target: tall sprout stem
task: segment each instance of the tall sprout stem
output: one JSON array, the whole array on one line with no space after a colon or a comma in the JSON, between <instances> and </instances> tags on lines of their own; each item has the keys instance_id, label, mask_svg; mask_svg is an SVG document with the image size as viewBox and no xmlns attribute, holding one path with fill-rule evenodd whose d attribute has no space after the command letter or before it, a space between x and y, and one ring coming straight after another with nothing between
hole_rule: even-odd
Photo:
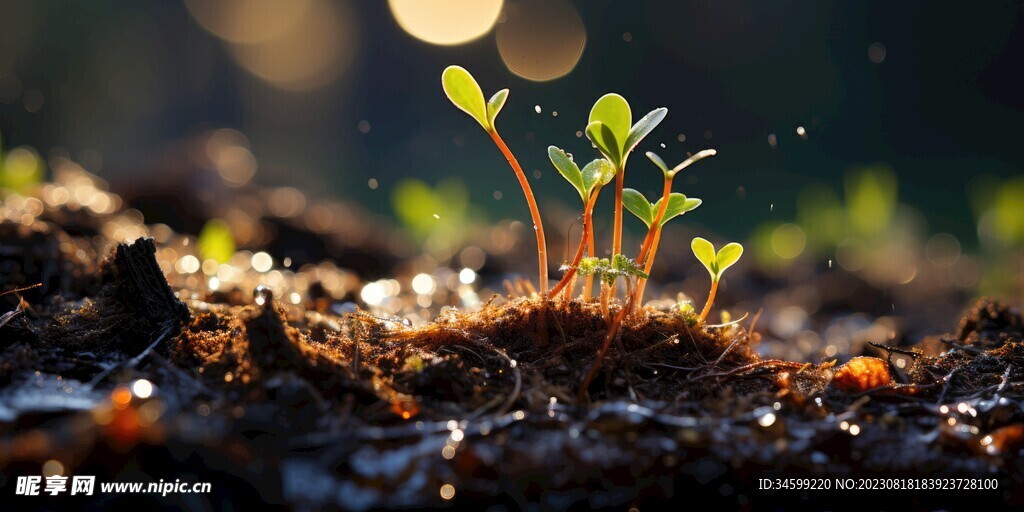
<instances>
[{"instance_id":1,"label":"tall sprout stem","mask_svg":"<svg viewBox=\"0 0 1024 512\"><path fill-rule=\"evenodd\" d=\"M517 160L496 130L487 130L494 142L504 155L515 173L524 193L530 210L537 242L538 250L539 281L538 285L541 296L546 296L548 288L548 272L546 242L541 216L531 187L525 174Z\"/></svg>"},{"instance_id":2,"label":"tall sprout stem","mask_svg":"<svg viewBox=\"0 0 1024 512\"><path fill-rule=\"evenodd\" d=\"M699 318L698 323L704 323L706 319L709 314L715 299L718 287L719 281L718 279L712 279L712 283L707 301L703 309L700 314Z\"/></svg>"},{"instance_id":3,"label":"tall sprout stem","mask_svg":"<svg viewBox=\"0 0 1024 512\"><path fill-rule=\"evenodd\" d=\"M662 230L659 228L655 233L649 256L644 263L644 273L650 275L651 270L655 256L657 252L660 241ZM634 312L638 312L642 306L643 295L644 295L646 284L648 280L643 278L639 278L634 296Z\"/></svg>"},{"instance_id":4,"label":"tall sprout stem","mask_svg":"<svg viewBox=\"0 0 1024 512\"><path fill-rule=\"evenodd\" d=\"M659 209L655 216L641 247L640 251L636 259L637 264L643 264L645 269L644 273L649 275L653 262L656 253L657 243L660 237L662 219L664 218L670 198L673 176L666 176L663 189L663 195ZM641 277L638 280L635 292L632 298L632 302L638 310L641 303L643 292L647 280Z\"/></svg>"},{"instance_id":5,"label":"tall sprout stem","mask_svg":"<svg viewBox=\"0 0 1024 512\"><path fill-rule=\"evenodd\" d=\"M618 169L616 174L613 228L612 256L621 253L623 205L624 173L625 169L624 166ZM615 284L610 284L610 295L614 297L615 291Z\"/></svg>"},{"instance_id":6,"label":"tall sprout stem","mask_svg":"<svg viewBox=\"0 0 1024 512\"><path fill-rule=\"evenodd\" d=\"M562 278L551 291L552 296L556 295L574 279L578 267L582 259L588 241L590 237L588 235L592 228L590 219L592 211L600 190L600 189L593 191L584 208L584 222L581 240L576 253L565 274Z\"/></svg>"},{"instance_id":7,"label":"tall sprout stem","mask_svg":"<svg viewBox=\"0 0 1024 512\"><path fill-rule=\"evenodd\" d=\"M590 301L593 289L594 275L591 274L586 277L583 293L583 301ZM587 251L588 257L592 258L595 257L595 236L593 227L591 227L588 234ZM593 212L591 208L591 211L585 221L585 222L589 221L592 225Z\"/></svg>"}]
</instances>

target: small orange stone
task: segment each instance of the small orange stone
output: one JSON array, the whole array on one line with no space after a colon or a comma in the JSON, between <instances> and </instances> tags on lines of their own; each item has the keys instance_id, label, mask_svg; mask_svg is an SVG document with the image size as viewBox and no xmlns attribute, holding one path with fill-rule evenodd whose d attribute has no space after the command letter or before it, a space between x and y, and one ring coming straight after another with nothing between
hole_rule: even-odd
<instances>
[{"instance_id":1,"label":"small orange stone","mask_svg":"<svg viewBox=\"0 0 1024 512\"><path fill-rule=\"evenodd\" d=\"M892 379L887 364L884 360L873 357L860 356L852 359L837 369L832 380L832 385L839 390L849 393L863 392L871 389L889 385Z\"/></svg>"}]
</instances>

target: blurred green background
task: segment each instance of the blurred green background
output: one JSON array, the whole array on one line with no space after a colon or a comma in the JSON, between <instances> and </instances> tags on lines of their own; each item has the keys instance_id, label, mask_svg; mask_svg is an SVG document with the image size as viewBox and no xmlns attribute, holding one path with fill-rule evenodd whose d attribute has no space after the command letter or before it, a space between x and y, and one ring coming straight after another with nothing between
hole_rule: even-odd
<instances>
[{"instance_id":1,"label":"blurred green background","mask_svg":"<svg viewBox=\"0 0 1024 512\"><path fill-rule=\"evenodd\" d=\"M544 149L551 143L589 159L590 143L578 136L593 100L612 90L628 97L637 115L659 106L669 107L668 119L641 146L673 162L709 146L720 155L687 172L678 189L705 202L689 223L737 239L753 238L757 257L768 267L808 254L855 271L866 264L855 248L916 230L940 259L952 250L1018 251L1024 238L1024 155L1018 150L1024 126L1024 3L998 0L964 6L961 2L685 1L618 2L609 0L398 0L36 1L0 0L0 132L10 168L28 169L24 147L71 157L121 190L189 173L185 142L218 129L231 150L214 163L226 182L292 186L312 196L356 201L415 230L420 219L393 206L393 197L410 197L449 208L455 219L528 218L517 185L491 142L443 97L438 76L448 63L469 67L487 92L512 88L499 128L535 181L541 204L573 204L572 192L551 168ZM626 183L651 195L658 189L659 172L636 157Z\"/></svg>"}]
</instances>

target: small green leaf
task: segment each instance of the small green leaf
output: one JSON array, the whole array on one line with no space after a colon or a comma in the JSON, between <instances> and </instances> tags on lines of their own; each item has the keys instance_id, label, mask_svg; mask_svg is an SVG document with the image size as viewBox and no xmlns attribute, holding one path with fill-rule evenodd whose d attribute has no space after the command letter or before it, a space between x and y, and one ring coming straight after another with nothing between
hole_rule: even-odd
<instances>
[{"instance_id":1,"label":"small green leaf","mask_svg":"<svg viewBox=\"0 0 1024 512\"><path fill-rule=\"evenodd\" d=\"M652 206L640 192L634 189L628 188L624 188L622 195L623 203L626 209L646 224L649 228L653 222L654 213Z\"/></svg>"},{"instance_id":2,"label":"small green leaf","mask_svg":"<svg viewBox=\"0 0 1024 512\"><path fill-rule=\"evenodd\" d=\"M694 163L708 157L715 156L718 152L713 149L707 149L698 152L685 160L669 171L670 176L673 176L677 173L688 167Z\"/></svg>"},{"instance_id":3,"label":"small green leaf","mask_svg":"<svg viewBox=\"0 0 1024 512\"><path fill-rule=\"evenodd\" d=\"M492 128L495 126L495 121L498 114L504 105L507 99L509 93L509 89L502 89L493 95L488 101L486 106L488 122Z\"/></svg>"},{"instance_id":4,"label":"small green leaf","mask_svg":"<svg viewBox=\"0 0 1024 512\"><path fill-rule=\"evenodd\" d=\"M582 170L582 174L584 187L588 194L592 192L595 187L607 185L615 176L615 167L606 159L596 159L587 164Z\"/></svg>"},{"instance_id":5,"label":"small green leaf","mask_svg":"<svg viewBox=\"0 0 1024 512\"><path fill-rule=\"evenodd\" d=\"M624 153L631 151L639 144L639 142L658 126L667 115L667 108L661 107L650 112L638 121L629 131L624 146Z\"/></svg>"},{"instance_id":6,"label":"small green leaf","mask_svg":"<svg viewBox=\"0 0 1024 512\"><path fill-rule=\"evenodd\" d=\"M608 127L615 136L614 138L618 143L617 149L619 155L623 154L624 143L628 138L632 122L631 110L627 101L621 95L610 93L603 96L597 100L591 110L588 123L599 121Z\"/></svg>"},{"instance_id":7,"label":"small green leaf","mask_svg":"<svg viewBox=\"0 0 1024 512\"><path fill-rule=\"evenodd\" d=\"M200 255L204 260L211 259L223 264L231 260L236 250L236 245L230 227L225 221L218 219L212 219L205 224L201 230L197 240L198 251Z\"/></svg>"},{"instance_id":8,"label":"small green leaf","mask_svg":"<svg viewBox=\"0 0 1024 512\"><path fill-rule=\"evenodd\" d=\"M665 175L669 175L670 171L667 165L662 158L658 155L652 152L647 152L646 155L656 166L660 168Z\"/></svg>"},{"instance_id":9,"label":"small green leaf","mask_svg":"<svg viewBox=\"0 0 1024 512\"><path fill-rule=\"evenodd\" d=\"M578 166L574 162L571 157L562 150L553 145L548 148L549 157L552 163L559 172L577 191L585 203L587 199L589 189L585 185L584 178Z\"/></svg>"},{"instance_id":10,"label":"small green leaf","mask_svg":"<svg viewBox=\"0 0 1024 512\"><path fill-rule=\"evenodd\" d=\"M700 237L692 239L691 248L696 257L707 269L713 280L718 280L717 262L717 258L714 247L709 241Z\"/></svg>"},{"instance_id":11,"label":"small green leaf","mask_svg":"<svg viewBox=\"0 0 1024 512\"><path fill-rule=\"evenodd\" d=\"M492 127L489 121L488 111L481 88L471 74L465 69L459 66L450 66L442 73L442 85L445 93L452 103L475 119L484 129L489 131Z\"/></svg>"},{"instance_id":12,"label":"small green leaf","mask_svg":"<svg viewBox=\"0 0 1024 512\"><path fill-rule=\"evenodd\" d=\"M658 226L664 226L670 220L676 217L694 209L700 205L703 201L695 198L691 199L680 193L671 193L666 211ZM652 211L656 214L660 209L663 199L659 199L652 207Z\"/></svg>"},{"instance_id":13,"label":"small green leaf","mask_svg":"<svg viewBox=\"0 0 1024 512\"><path fill-rule=\"evenodd\" d=\"M726 245L719 250L716 257L717 261L719 275L720 275L739 260L743 252L743 248L741 244L733 242Z\"/></svg>"},{"instance_id":14,"label":"small green leaf","mask_svg":"<svg viewBox=\"0 0 1024 512\"><path fill-rule=\"evenodd\" d=\"M607 158L614 163L621 162L619 160L621 153L619 144L610 128L598 120L589 124L586 129L587 136L598 148L601 153Z\"/></svg>"}]
</instances>

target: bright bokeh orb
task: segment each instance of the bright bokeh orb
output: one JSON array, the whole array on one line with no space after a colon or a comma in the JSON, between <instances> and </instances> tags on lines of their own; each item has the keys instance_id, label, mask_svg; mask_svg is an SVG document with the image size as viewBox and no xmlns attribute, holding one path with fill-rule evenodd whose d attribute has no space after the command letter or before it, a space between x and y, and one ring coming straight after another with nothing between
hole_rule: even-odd
<instances>
[{"instance_id":1,"label":"bright bokeh orb","mask_svg":"<svg viewBox=\"0 0 1024 512\"><path fill-rule=\"evenodd\" d=\"M583 22L575 7L566 0L528 0L509 5L506 11L506 18L498 25L496 36L499 53L504 63L511 72L525 79L536 81L549 81L565 76L574 69L583 54L587 37Z\"/></svg>"},{"instance_id":2,"label":"bright bokeh orb","mask_svg":"<svg viewBox=\"0 0 1024 512\"><path fill-rule=\"evenodd\" d=\"M194 18L203 28L222 39L233 43L250 44L274 38L293 28L302 21L307 14L311 4L310 0L185 0L185 5Z\"/></svg>"},{"instance_id":3,"label":"bright bokeh orb","mask_svg":"<svg viewBox=\"0 0 1024 512\"><path fill-rule=\"evenodd\" d=\"M318 0L273 1L269 0L186 0L186 6L192 16L200 26L223 41L232 59L244 70L276 88L291 91L307 91L321 88L333 82L352 64L358 44L358 28L353 21L355 16L348 1Z\"/></svg>"},{"instance_id":4,"label":"bright bokeh orb","mask_svg":"<svg viewBox=\"0 0 1024 512\"><path fill-rule=\"evenodd\" d=\"M502 10L503 0L388 0L389 7L398 24L412 36L429 43L439 45L456 45L476 39L487 33L494 25Z\"/></svg>"}]
</instances>

